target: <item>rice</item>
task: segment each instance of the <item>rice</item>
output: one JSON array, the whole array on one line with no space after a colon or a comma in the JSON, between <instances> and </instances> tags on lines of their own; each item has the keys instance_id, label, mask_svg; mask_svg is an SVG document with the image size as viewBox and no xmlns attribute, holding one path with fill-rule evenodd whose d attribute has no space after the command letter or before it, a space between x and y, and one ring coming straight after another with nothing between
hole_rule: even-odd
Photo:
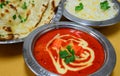
<instances>
[{"instance_id":1,"label":"rice","mask_svg":"<svg viewBox=\"0 0 120 76\"><path fill-rule=\"evenodd\" d=\"M65 4L65 8L68 12L77 17L82 19L96 21L100 21L107 20L113 18L117 15L118 11L118 9L115 9L115 4L113 3L109 0L107 0L109 4L110 8L109 9L105 11L101 10L100 6L100 2L107 1L105 0L66 0ZM84 6L84 7L81 11L77 11L76 13L75 8L75 7L79 5L81 2Z\"/></svg>"}]
</instances>

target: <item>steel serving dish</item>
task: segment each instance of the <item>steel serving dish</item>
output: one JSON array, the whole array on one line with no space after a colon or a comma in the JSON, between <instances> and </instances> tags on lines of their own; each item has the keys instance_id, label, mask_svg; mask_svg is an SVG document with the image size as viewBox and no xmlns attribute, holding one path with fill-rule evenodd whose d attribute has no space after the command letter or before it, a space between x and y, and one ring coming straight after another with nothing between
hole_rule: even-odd
<instances>
[{"instance_id":1,"label":"steel serving dish","mask_svg":"<svg viewBox=\"0 0 120 76\"><path fill-rule=\"evenodd\" d=\"M112 18L107 20L99 21L95 21L82 19L75 16L69 13L65 8L65 4L66 0L64 0L63 5L64 3L64 9L63 14L66 18L79 24L85 25L88 26L98 27L109 26L117 23L120 22L120 3L116 0L109 0L112 1L114 3L115 3L114 9L118 9L118 11L115 17Z\"/></svg>"},{"instance_id":2,"label":"steel serving dish","mask_svg":"<svg viewBox=\"0 0 120 76\"><path fill-rule=\"evenodd\" d=\"M28 67L38 76L58 76L58 75L48 71L49 70L44 69L41 65L39 65L34 57L33 52L33 48L36 41L40 36L49 31L54 29L65 28L73 28L79 30L80 30L89 34L93 37L97 39L102 45L104 48L105 56L105 60L103 66L96 72L95 72L89 76L109 76L113 70L115 66L116 62L116 55L114 49L109 41L99 32L94 29L87 26L82 26L82 25L71 22L55 22L57 23L48 24L38 28L39 29L34 30L33 32L29 34L29 36L25 39L23 47L23 51L24 59Z\"/></svg>"},{"instance_id":3,"label":"steel serving dish","mask_svg":"<svg viewBox=\"0 0 120 76\"><path fill-rule=\"evenodd\" d=\"M57 9L57 10L54 16L50 22L51 23L53 23L59 21L61 19L63 11L63 1L61 1L58 6ZM8 40L0 40L0 44L9 44L16 43L23 42L25 38L19 38L21 39Z\"/></svg>"}]
</instances>

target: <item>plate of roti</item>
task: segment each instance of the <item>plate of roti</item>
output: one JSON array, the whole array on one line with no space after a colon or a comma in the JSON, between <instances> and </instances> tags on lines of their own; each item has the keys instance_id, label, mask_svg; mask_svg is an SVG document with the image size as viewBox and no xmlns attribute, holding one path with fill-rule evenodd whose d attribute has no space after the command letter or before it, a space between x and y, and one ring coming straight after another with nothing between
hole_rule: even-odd
<instances>
[{"instance_id":1,"label":"plate of roti","mask_svg":"<svg viewBox=\"0 0 120 76\"><path fill-rule=\"evenodd\" d=\"M35 29L45 24L52 23L56 21L59 21L62 15L62 7L61 0L0 0L0 44L7 44L12 43L23 42L25 37Z\"/></svg>"}]
</instances>

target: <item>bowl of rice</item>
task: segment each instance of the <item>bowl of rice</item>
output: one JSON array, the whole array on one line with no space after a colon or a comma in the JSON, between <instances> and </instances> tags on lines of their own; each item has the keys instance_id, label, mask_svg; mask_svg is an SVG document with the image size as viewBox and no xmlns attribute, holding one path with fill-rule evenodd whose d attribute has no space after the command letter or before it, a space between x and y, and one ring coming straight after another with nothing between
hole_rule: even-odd
<instances>
[{"instance_id":1,"label":"bowl of rice","mask_svg":"<svg viewBox=\"0 0 120 76\"><path fill-rule=\"evenodd\" d=\"M90 26L98 27L99 25L99 27L104 26L108 26L118 23L120 20L120 3L116 0L73 0L75 1L69 0L64 0L64 9L63 14L66 18L79 24Z\"/></svg>"}]
</instances>

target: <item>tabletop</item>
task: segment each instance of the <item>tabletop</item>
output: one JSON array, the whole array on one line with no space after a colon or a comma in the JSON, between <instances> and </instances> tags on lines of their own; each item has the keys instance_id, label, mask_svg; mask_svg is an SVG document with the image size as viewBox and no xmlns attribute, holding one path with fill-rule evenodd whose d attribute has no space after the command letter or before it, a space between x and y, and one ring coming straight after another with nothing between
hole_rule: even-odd
<instances>
[{"instance_id":1,"label":"tabletop","mask_svg":"<svg viewBox=\"0 0 120 76\"><path fill-rule=\"evenodd\" d=\"M0 76L35 76L35 74L29 69L25 63L23 56L23 51L22 49L23 43L17 43L17 44L1 45L0 46ZM120 54L119 56L120 52L120 23L118 23L116 24L111 26L96 28L95 29L102 33L111 43L113 46L115 50L117 59L115 68L114 69L111 75L112 76L118 76L120 73ZM64 21L68 20L63 17L61 21L63 20Z\"/></svg>"}]
</instances>

